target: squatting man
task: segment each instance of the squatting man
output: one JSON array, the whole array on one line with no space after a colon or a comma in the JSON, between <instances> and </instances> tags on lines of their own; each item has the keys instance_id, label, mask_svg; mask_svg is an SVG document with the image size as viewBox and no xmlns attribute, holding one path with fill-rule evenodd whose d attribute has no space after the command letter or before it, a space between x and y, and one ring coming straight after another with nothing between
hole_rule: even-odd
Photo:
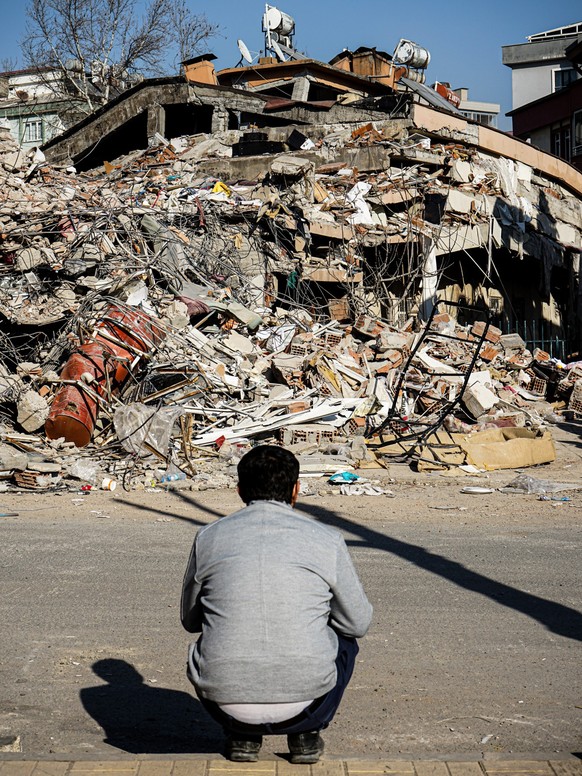
<instances>
[{"instance_id":1,"label":"squatting man","mask_svg":"<svg viewBox=\"0 0 582 776\"><path fill-rule=\"evenodd\" d=\"M272 444L253 447L238 463L238 492L246 507L198 530L191 552L182 588L181 619L186 630L201 634L188 651L188 675L203 706L226 732L226 753L230 760L256 762L264 735L287 735L291 763L316 763L324 749L320 731L330 724L352 674L358 647L356 639L366 634L373 614L340 533L294 511L299 489L299 461L290 451Z\"/></svg>"}]
</instances>

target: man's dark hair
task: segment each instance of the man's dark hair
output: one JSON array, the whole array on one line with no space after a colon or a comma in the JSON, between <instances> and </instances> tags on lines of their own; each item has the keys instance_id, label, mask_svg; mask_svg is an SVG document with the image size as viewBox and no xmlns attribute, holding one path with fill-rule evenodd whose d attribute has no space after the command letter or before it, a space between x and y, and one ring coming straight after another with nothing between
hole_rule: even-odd
<instances>
[{"instance_id":1,"label":"man's dark hair","mask_svg":"<svg viewBox=\"0 0 582 776\"><path fill-rule=\"evenodd\" d=\"M299 477L299 462L295 455L284 448L273 445L261 445L251 449L240 461L237 468L239 481L238 483L240 496L244 503L248 504L252 501L261 500L273 500L291 504L293 491Z\"/></svg>"}]
</instances>

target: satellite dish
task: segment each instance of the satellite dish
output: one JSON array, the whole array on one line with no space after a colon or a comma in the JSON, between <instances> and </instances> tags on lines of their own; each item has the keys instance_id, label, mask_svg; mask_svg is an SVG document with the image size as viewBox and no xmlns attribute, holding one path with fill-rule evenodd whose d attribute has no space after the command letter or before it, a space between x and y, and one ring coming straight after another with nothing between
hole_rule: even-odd
<instances>
[{"instance_id":1,"label":"satellite dish","mask_svg":"<svg viewBox=\"0 0 582 776\"><path fill-rule=\"evenodd\" d=\"M282 50L278 42L275 38L273 33L271 40L271 47L277 55L278 59L282 62L288 61Z\"/></svg>"},{"instance_id":2,"label":"satellite dish","mask_svg":"<svg viewBox=\"0 0 582 776\"><path fill-rule=\"evenodd\" d=\"M237 45L239 50L241 54L242 59L252 65L253 58L248 48L242 39L237 39Z\"/></svg>"}]
</instances>

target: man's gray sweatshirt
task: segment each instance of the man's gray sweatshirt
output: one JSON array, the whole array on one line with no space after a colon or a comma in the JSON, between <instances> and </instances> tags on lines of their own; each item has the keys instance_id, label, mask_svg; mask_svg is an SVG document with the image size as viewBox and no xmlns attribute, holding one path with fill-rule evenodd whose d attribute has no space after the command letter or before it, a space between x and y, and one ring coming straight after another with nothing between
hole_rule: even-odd
<instances>
[{"instance_id":1,"label":"man's gray sweatshirt","mask_svg":"<svg viewBox=\"0 0 582 776\"><path fill-rule=\"evenodd\" d=\"M320 697L333 688L336 682L337 632L349 637L362 637L370 625L372 610L354 568L344 541L338 532L296 512L287 504L271 501L256 501L237 512L200 529L194 542L183 584L181 607L182 622L187 631L202 633L190 650L190 674L199 694L218 703L275 703L296 702Z\"/></svg>"}]
</instances>

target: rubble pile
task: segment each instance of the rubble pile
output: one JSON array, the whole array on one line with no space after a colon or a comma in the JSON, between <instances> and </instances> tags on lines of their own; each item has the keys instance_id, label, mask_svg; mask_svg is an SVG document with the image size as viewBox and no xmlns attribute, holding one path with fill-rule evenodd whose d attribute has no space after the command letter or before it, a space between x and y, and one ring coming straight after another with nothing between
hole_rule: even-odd
<instances>
[{"instance_id":1,"label":"rubble pile","mask_svg":"<svg viewBox=\"0 0 582 776\"><path fill-rule=\"evenodd\" d=\"M448 309L419 324L416 310L402 311L400 299L415 292L418 306L427 301L426 255L460 244L510 243L517 252L530 249L533 240L545 267L559 261L556 230L572 243L578 240L579 213L569 211L565 192L511 160L495 159L463 146L436 144L399 126L381 129L371 125L325 133L309 149L268 156L254 179L216 177L208 171L219 160L229 159L240 133L166 140L86 173L48 165L41 152L25 157L4 133L0 139L0 302L2 353L0 364L2 486L41 489L79 488L80 481L102 487L146 488L183 479L192 488L233 486L236 461L249 445L263 441L280 441L299 455L304 477L382 466L397 453L440 469L473 461L459 438L511 428L524 430L528 439L544 438L544 426L556 419L555 404L582 413L582 365L564 365L539 350L530 352L521 338L481 322L460 324ZM436 449L453 439L457 457ZM537 208L522 196L536 188ZM559 201L562 221L553 216Z\"/></svg>"}]
</instances>

